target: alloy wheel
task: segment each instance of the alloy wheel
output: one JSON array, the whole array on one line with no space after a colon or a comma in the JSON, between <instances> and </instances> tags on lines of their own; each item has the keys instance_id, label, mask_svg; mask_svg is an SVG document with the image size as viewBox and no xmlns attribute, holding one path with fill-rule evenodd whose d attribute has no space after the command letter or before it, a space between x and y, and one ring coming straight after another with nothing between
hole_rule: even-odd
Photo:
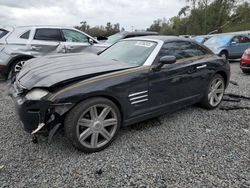
<instances>
[{"instance_id":1,"label":"alloy wheel","mask_svg":"<svg viewBox=\"0 0 250 188\"><path fill-rule=\"evenodd\" d=\"M221 78L217 78L213 80L210 86L208 97L209 103L211 106L215 107L220 104L221 101L223 97L225 88L224 80L221 79Z\"/></svg>"},{"instance_id":2,"label":"alloy wheel","mask_svg":"<svg viewBox=\"0 0 250 188\"><path fill-rule=\"evenodd\" d=\"M14 73L16 73L20 72L23 67L23 66L25 63L25 61L19 61L14 67Z\"/></svg>"},{"instance_id":3,"label":"alloy wheel","mask_svg":"<svg viewBox=\"0 0 250 188\"><path fill-rule=\"evenodd\" d=\"M110 106L105 104L97 104L99 105L94 105L90 107L85 111L83 112L78 121L77 126L77 136L80 143L85 147L93 149L102 147L103 146L107 144L114 136L118 127L118 119L117 114L116 114L114 109Z\"/></svg>"}]
</instances>

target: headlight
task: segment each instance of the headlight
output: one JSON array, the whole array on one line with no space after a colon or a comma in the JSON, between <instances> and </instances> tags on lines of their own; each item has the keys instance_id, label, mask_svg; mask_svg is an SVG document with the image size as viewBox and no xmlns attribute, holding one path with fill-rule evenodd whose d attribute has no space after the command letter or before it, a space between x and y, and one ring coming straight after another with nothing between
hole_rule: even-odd
<instances>
[{"instance_id":1,"label":"headlight","mask_svg":"<svg viewBox=\"0 0 250 188\"><path fill-rule=\"evenodd\" d=\"M49 92L45 90L41 89L36 89L32 90L26 94L26 99L29 100L39 100L47 95Z\"/></svg>"}]
</instances>

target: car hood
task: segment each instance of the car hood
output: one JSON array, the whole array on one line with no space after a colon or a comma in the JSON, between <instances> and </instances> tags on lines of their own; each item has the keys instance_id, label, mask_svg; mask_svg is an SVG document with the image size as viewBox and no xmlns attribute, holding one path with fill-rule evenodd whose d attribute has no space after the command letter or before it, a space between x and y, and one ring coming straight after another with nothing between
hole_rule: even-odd
<instances>
[{"instance_id":1,"label":"car hood","mask_svg":"<svg viewBox=\"0 0 250 188\"><path fill-rule=\"evenodd\" d=\"M221 48L223 48L223 46L207 45L207 43L205 46L210 49L213 53L218 54L219 53Z\"/></svg>"},{"instance_id":2,"label":"car hood","mask_svg":"<svg viewBox=\"0 0 250 188\"><path fill-rule=\"evenodd\" d=\"M28 61L18 75L16 79L22 87L29 90L36 87L51 87L58 84L62 82L68 83L77 80L81 80L96 76L103 74L112 72L132 68L137 66L135 65L130 65L125 63L112 60L105 59L101 57L94 54L84 53L79 54L59 55L36 58Z\"/></svg>"}]
</instances>

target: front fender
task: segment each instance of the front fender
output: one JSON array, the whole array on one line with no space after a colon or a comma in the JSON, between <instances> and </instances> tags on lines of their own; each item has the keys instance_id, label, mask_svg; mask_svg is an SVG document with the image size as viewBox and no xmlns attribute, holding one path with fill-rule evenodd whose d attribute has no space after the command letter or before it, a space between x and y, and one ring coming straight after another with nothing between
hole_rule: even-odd
<instances>
[{"instance_id":1,"label":"front fender","mask_svg":"<svg viewBox=\"0 0 250 188\"><path fill-rule=\"evenodd\" d=\"M140 68L130 69L118 72L100 76L93 78L74 83L60 88L60 89L55 92L53 92L48 96L47 100L49 100L53 103L70 103L77 104L82 101L92 97L105 97L111 100L116 103L118 107L120 107L121 111L124 111L124 117L128 117L133 110L137 110L131 103L129 98L129 94L138 92L148 90L148 79L147 75L150 67L138 67ZM126 109L125 111L122 109Z\"/></svg>"}]
</instances>

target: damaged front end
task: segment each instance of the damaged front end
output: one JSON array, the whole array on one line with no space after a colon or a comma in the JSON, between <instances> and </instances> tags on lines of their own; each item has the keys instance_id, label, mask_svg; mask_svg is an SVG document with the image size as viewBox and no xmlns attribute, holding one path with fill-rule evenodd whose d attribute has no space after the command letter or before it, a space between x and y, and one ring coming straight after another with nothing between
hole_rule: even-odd
<instances>
[{"instance_id":1,"label":"damaged front end","mask_svg":"<svg viewBox=\"0 0 250 188\"><path fill-rule=\"evenodd\" d=\"M47 99L51 94L47 90L38 88L33 89L29 92L16 81L9 89L9 93L15 103L16 111L19 117L22 126L25 131L34 135L42 134L43 135L48 136L50 142L53 136L62 124L64 119L64 115L73 107L73 103L54 103Z\"/></svg>"}]
</instances>

